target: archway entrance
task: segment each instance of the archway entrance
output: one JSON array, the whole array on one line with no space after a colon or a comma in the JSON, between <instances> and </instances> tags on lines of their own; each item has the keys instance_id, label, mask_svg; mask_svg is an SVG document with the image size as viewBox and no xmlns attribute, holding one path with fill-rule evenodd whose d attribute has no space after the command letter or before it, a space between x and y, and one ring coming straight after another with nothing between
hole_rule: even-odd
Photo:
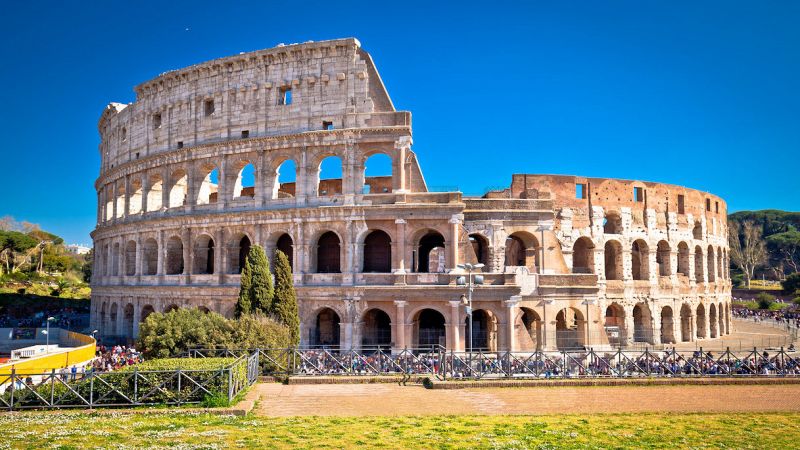
<instances>
[{"instance_id":1,"label":"archway entrance","mask_svg":"<svg viewBox=\"0 0 800 450\"><path fill-rule=\"evenodd\" d=\"M388 234L380 230L375 230L368 234L364 240L363 259L363 272L387 273L391 272L391 240Z\"/></svg>"},{"instance_id":2,"label":"archway entrance","mask_svg":"<svg viewBox=\"0 0 800 450\"><path fill-rule=\"evenodd\" d=\"M437 345L446 346L446 339L445 320L442 314L437 311L430 309L424 309L417 314L417 319L414 324L417 330L417 343L418 347L429 347Z\"/></svg>"},{"instance_id":3,"label":"archway entrance","mask_svg":"<svg viewBox=\"0 0 800 450\"><path fill-rule=\"evenodd\" d=\"M634 342L647 342L652 343L652 317L648 306L644 303L640 303L635 305L632 312L634 323L634 334L633 338Z\"/></svg>"},{"instance_id":4,"label":"archway entrance","mask_svg":"<svg viewBox=\"0 0 800 450\"><path fill-rule=\"evenodd\" d=\"M611 303L606 309L604 327L610 345L615 346L623 346L627 341L627 335L625 325L625 315L624 308L617 303Z\"/></svg>"},{"instance_id":5,"label":"archway entrance","mask_svg":"<svg viewBox=\"0 0 800 450\"><path fill-rule=\"evenodd\" d=\"M497 347L497 320L495 315L489 311L481 309L475 309L472 315L472 339L473 351L496 351ZM469 315L465 319L465 327L466 333L469 333ZM469 338L465 343L465 349L470 352L469 343Z\"/></svg>"},{"instance_id":6,"label":"archway entrance","mask_svg":"<svg viewBox=\"0 0 800 450\"><path fill-rule=\"evenodd\" d=\"M575 308L565 308L558 312L556 319L556 329L557 347L560 350L577 349L583 349L585 344L584 341L584 329L585 325L583 317L580 311Z\"/></svg>"},{"instance_id":7,"label":"archway entrance","mask_svg":"<svg viewBox=\"0 0 800 450\"><path fill-rule=\"evenodd\" d=\"M538 314L533 310L526 308L520 308L522 314L518 316L515 325L515 329L517 330L516 337L517 344L519 351L536 351L541 350L542 322Z\"/></svg>"},{"instance_id":8,"label":"archway entrance","mask_svg":"<svg viewBox=\"0 0 800 450\"><path fill-rule=\"evenodd\" d=\"M700 304L697 308L696 314L697 332L697 338L706 338L706 331L705 333L706 328L705 309L704 305Z\"/></svg>"},{"instance_id":9,"label":"archway entrance","mask_svg":"<svg viewBox=\"0 0 800 450\"><path fill-rule=\"evenodd\" d=\"M444 256L444 252L445 244L443 236L439 233L434 231L430 231L420 239L419 244L418 263L417 272L444 272L445 265ZM442 250L433 251L440 248Z\"/></svg>"},{"instance_id":10,"label":"archway entrance","mask_svg":"<svg viewBox=\"0 0 800 450\"><path fill-rule=\"evenodd\" d=\"M718 331L717 327L718 323L717 316L716 305L712 303L709 308L709 316L710 334L710 338L716 338L718 335Z\"/></svg>"},{"instance_id":11,"label":"archway entrance","mask_svg":"<svg viewBox=\"0 0 800 450\"><path fill-rule=\"evenodd\" d=\"M661 309L661 326L660 339L662 344L672 344L676 343L674 335L674 325L673 312L671 307L666 306Z\"/></svg>"},{"instance_id":12,"label":"archway entrance","mask_svg":"<svg viewBox=\"0 0 800 450\"><path fill-rule=\"evenodd\" d=\"M317 273L340 273L341 269L340 262L340 241L338 236L332 231L328 231L321 235L318 241L317 252Z\"/></svg>"},{"instance_id":13,"label":"archway entrance","mask_svg":"<svg viewBox=\"0 0 800 450\"><path fill-rule=\"evenodd\" d=\"M124 313L125 335L130 338L134 338L134 304L129 303L125 306Z\"/></svg>"},{"instance_id":14,"label":"archway entrance","mask_svg":"<svg viewBox=\"0 0 800 450\"><path fill-rule=\"evenodd\" d=\"M362 347L372 347L389 348L392 342L391 323L389 315L384 311L377 309L371 309L365 313L363 321Z\"/></svg>"},{"instance_id":15,"label":"archway entrance","mask_svg":"<svg viewBox=\"0 0 800 450\"><path fill-rule=\"evenodd\" d=\"M282 234L276 242L276 249L281 251L286 255L289 262L290 268L293 268L293 240L289 234Z\"/></svg>"},{"instance_id":16,"label":"archway entrance","mask_svg":"<svg viewBox=\"0 0 800 450\"><path fill-rule=\"evenodd\" d=\"M324 308L316 315L315 326L311 331L311 335L309 341L313 347L338 347L340 344L340 319L338 314L331 308Z\"/></svg>"},{"instance_id":17,"label":"archway entrance","mask_svg":"<svg viewBox=\"0 0 800 450\"><path fill-rule=\"evenodd\" d=\"M692 339L692 333L691 320L692 318L691 309L688 304L683 304L680 311L681 329L681 342L690 342Z\"/></svg>"}]
</instances>

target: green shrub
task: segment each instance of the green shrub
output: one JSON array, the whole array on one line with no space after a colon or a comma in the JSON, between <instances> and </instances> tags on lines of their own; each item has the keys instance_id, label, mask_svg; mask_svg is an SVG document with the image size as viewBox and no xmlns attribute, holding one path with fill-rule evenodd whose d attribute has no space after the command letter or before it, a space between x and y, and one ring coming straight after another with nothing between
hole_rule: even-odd
<instances>
[{"instance_id":1,"label":"green shrub","mask_svg":"<svg viewBox=\"0 0 800 450\"><path fill-rule=\"evenodd\" d=\"M784 290L789 293L794 293L800 291L800 273L794 273L787 276L785 280L781 282L781 284Z\"/></svg>"},{"instance_id":2,"label":"green shrub","mask_svg":"<svg viewBox=\"0 0 800 450\"><path fill-rule=\"evenodd\" d=\"M770 307L775 301L775 296L762 292L756 296L756 302L758 303L759 309L770 309Z\"/></svg>"},{"instance_id":3,"label":"green shrub","mask_svg":"<svg viewBox=\"0 0 800 450\"><path fill-rule=\"evenodd\" d=\"M793 303L796 305L800 305L800 296L793 298Z\"/></svg>"}]
</instances>

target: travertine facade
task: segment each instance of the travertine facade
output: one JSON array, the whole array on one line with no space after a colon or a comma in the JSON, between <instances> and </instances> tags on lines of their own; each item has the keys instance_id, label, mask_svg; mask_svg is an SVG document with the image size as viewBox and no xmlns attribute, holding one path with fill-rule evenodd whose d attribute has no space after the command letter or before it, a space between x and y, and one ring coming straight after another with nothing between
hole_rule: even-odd
<instances>
[{"instance_id":1,"label":"travertine facade","mask_svg":"<svg viewBox=\"0 0 800 450\"><path fill-rule=\"evenodd\" d=\"M136 336L139 323L148 313L178 307L201 307L231 316L237 297L241 261L251 243L262 245L271 256L277 247L290 255L299 299L303 345L388 346L397 349L441 343L452 349L465 349L466 312L459 299L465 288L457 285L458 264L483 262L485 283L474 291L474 342L475 348L528 350L676 342L719 337L730 332L730 290L725 203L716 196L676 186L634 181L541 175L514 175L510 188L473 199L458 192L429 192L412 148L411 114L395 110L371 59L354 38L286 46L219 59L165 74L136 87L137 101L128 105L110 103L100 120L102 170L96 183L98 202L92 305L93 324L106 336ZM365 161L378 153L392 158L391 176L365 177ZM341 158L342 179L320 180L320 162L331 155ZM279 182L289 160L296 166L295 181ZM246 168L252 167L255 182L248 186Z\"/></svg>"}]
</instances>

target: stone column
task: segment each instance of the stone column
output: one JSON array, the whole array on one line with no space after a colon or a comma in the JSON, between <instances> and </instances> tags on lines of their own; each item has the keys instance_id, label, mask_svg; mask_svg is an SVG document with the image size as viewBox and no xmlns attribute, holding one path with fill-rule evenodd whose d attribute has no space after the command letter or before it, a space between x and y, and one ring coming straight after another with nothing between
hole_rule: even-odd
<instances>
[{"instance_id":1,"label":"stone column","mask_svg":"<svg viewBox=\"0 0 800 450\"><path fill-rule=\"evenodd\" d=\"M624 320L625 326L626 342L630 343L634 342L634 337L635 327L633 315L633 307L624 308L625 312L625 316Z\"/></svg>"},{"instance_id":2,"label":"stone column","mask_svg":"<svg viewBox=\"0 0 800 450\"><path fill-rule=\"evenodd\" d=\"M450 319L446 325L450 328L447 345L448 349L456 352L465 351L461 341L460 325L461 325L459 308L461 303L460 300L449 301L451 308Z\"/></svg>"},{"instance_id":3,"label":"stone column","mask_svg":"<svg viewBox=\"0 0 800 450\"><path fill-rule=\"evenodd\" d=\"M136 284L140 284L141 278L143 272L142 268L143 262L143 252L141 235L137 234L135 238L136 245L135 266L135 273L136 277L135 280Z\"/></svg>"},{"instance_id":4,"label":"stone column","mask_svg":"<svg viewBox=\"0 0 800 450\"><path fill-rule=\"evenodd\" d=\"M633 281L632 268L632 252L630 246L623 246L622 251L622 278L625 282L629 282Z\"/></svg>"},{"instance_id":5,"label":"stone column","mask_svg":"<svg viewBox=\"0 0 800 450\"><path fill-rule=\"evenodd\" d=\"M394 164L395 172L397 175L397 179L395 183L394 190L395 193L408 193L407 184L406 164L407 152L411 143L401 140L395 141L395 147L397 150L397 159Z\"/></svg>"},{"instance_id":6,"label":"stone column","mask_svg":"<svg viewBox=\"0 0 800 450\"><path fill-rule=\"evenodd\" d=\"M170 199L171 181L172 183L171 177L170 168L167 166L162 169L162 211L170 207Z\"/></svg>"},{"instance_id":7,"label":"stone column","mask_svg":"<svg viewBox=\"0 0 800 450\"><path fill-rule=\"evenodd\" d=\"M457 215L453 215L449 221L450 227L450 239L448 256L450 260L446 262L447 269L454 270L459 262L459 233L461 220Z\"/></svg>"},{"instance_id":8,"label":"stone column","mask_svg":"<svg viewBox=\"0 0 800 450\"><path fill-rule=\"evenodd\" d=\"M515 320L518 309L518 305L521 300L521 296L512 296L505 302L507 309L507 351L513 351L517 350L517 346L515 328Z\"/></svg>"},{"instance_id":9,"label":"stone column","mask_svg":"<svg viewBox=\"0 0 800 450\"><path fill-rule=\"evenodd\" d=\"M131 187L130 176L126 174L125 179L124 204L123 219L129 217L130 213L130 207Z\"/></svg>"},{"instance_id":10,"label":"stone column","mask_svg":"<svg viewBox=\"0 0 800 450\"><path fill-rule=\"evenodd\" d=\"M297 205L302 205L306 204L309 194L308 189L309 179L308 159L307 149L304 147L300 155L299 159L295 161L296 167L295 194L295 198Z\"/></svg>"},{"instance_id":11,"label":"stone column","mask_svg":"<svg viewBox=\"0 0 800 450\"><path fill-rule=\"evenodd\" d=\"M163 279L165 272L165 266L166 244L164 237L164 231L159 229L157 236L157 244L158 248L157 257L157 275L159 280L159 284L163 283Z\"/></svg>"},{"instance_id":12,"label":"stone column","mask_svg":"<svg viewBox=\"0 0 800 450\"><path fill-rule=\"evenodd\" d=\"M192 211L194 208L197 202L199 186L197 186L196 179L197 173L196 164L189 164L187 168L187 174L186 199L185 203L187 211Z\"/></svg>"},{"instance_id":13,"label":"stone column","mask_svg":"<svg viewBox=\"0 0 800 450\"><path fill-rule=\"evenodd\" d=\"M256 207L260 207L265 203L266 193L266 171L264 167L264 154L259 151L255 164L254 177L255 175L254 190L254 203Z\"/></svg>"},{"instance_id":14,"label":"stone column","mask_svg":"<svg viewBox=\"0 0 800 450\"><path fill-rule=\"evenodd\" d=\"M215 252L214 256L215 260L214 265L214 271L218 278L218 283L222 286L225 282L225 265L227 249L225 243L226 234L225 232L225 228L218 228L216 235Z\"/></svg>"},{"instance_id":15,"label":"stone column","mask_svg":"<svg viewBox=\"0 0 800 450\"><path fill-rule=\"evenodd\" d=\"M222 160L220 162L218 178L217 207L221 210L226 208L230 197L229 193L228 182L229 175L228 172L228 163L227 158L223 156Z\"/></svg>"},{"instance_id":16,"label":"stone column","mask_svg":"<svg viewBox=\"0 0 800 450\"><path fill-rule=\"evenodd\" d=\"M661 344L661 311L656 307L651 311L652 325L652 344L657 345Z\"/></svg>"},{"instance_id":17,"label":"stone column","mask_svg":"<svg viewBox=\"0 0 800 450\"><path fill-rule=\"evenodd\" d=\"M139 330L141 319L141 306L139 301L134 302L133 325L133 339L137 338L139 334Z\"/></svg>"},{"instance_id":18,"label":"stone column","mask_svg":"<svg viewBox=\"0 0 800 450\"><path fill-rule=\"evenodd\" d=\"M112 196L113 200L112 203L112 220L116 220L118 212L117 209L117 195L118 197L117 188L117 183L115 180L112 187Z\"/></svg>"},{"instance_id":19,"label":"stone column","mask_svg":"<svg viewBox=\"0 0 800 450\"><path fill-rule=\"evenodd\" d=\"M406 247L406 221L399 218L395 220L396 228L396 240L397 244L395 254L396 263L395 261L394 266L396 275L405 275L406 273L405 267Z\"/></svg>"},{"instance_id":20,"label":"stone column","mask_svg":"<svg viewBox=\"0 0 800 450\"><path fill-rule=\"evenodd\" d=\"M184 280L185 284L190 284L191 280L190 278L192 271L193 267L193 257L191 231L187 226L182 229L183 253L183 260L184 266L183 270Z\"/></svg>"},{"instance_id":21,"label":"stone column","mask_svg":"<svg viewBox=\"0 0 800 450\"><path fill-rule=\"evenodd\" d=\"M394 328L394 346L393 353L398 353L407 347L406 341L405 330L406 326L405 325L406 321L405 314L405 306L407 305L407 301L403 300L395 300L394 303L396 308Z\"/></svg>"}]
</instances>

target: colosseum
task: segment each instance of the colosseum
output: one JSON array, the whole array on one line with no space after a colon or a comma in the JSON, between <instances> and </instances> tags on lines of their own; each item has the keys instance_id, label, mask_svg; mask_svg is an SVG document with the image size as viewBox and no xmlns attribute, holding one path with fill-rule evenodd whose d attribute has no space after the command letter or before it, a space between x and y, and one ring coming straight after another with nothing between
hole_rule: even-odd
<instances>
[{"instance_id":1,"label":"colosseum","mask_svg":"<svg viewBox=\"0 0 800 450\"><path fill-rule=\"evenodd\" d=\"M279 248L290 257L299 302L302 346L417 348L439 344L456 351L466 349L469 316L463 302L465 265L477 265L484 282L473 289L472 338L474 349L525 351L668 344L718 338L731 332L730 289L725 201L714 195L674 185L627 180L555 175L513 174L508 187L472 197L429 189L413 149L410 111L396 111L372 59L355 38L287 45L218 59L165 73L135 87L136 100L130 104L110 103L99 120L101 170L95 185L98 199L92 303L92 323L108 340L134 338L141 323L150 312L193 307L233 316L244 256L252 244L262 245L270 256ZM390 173L368 175L374 157L389 161ZM339 165L337 178L321 177L322 165Z\"/></svg>"}]
</instances>

